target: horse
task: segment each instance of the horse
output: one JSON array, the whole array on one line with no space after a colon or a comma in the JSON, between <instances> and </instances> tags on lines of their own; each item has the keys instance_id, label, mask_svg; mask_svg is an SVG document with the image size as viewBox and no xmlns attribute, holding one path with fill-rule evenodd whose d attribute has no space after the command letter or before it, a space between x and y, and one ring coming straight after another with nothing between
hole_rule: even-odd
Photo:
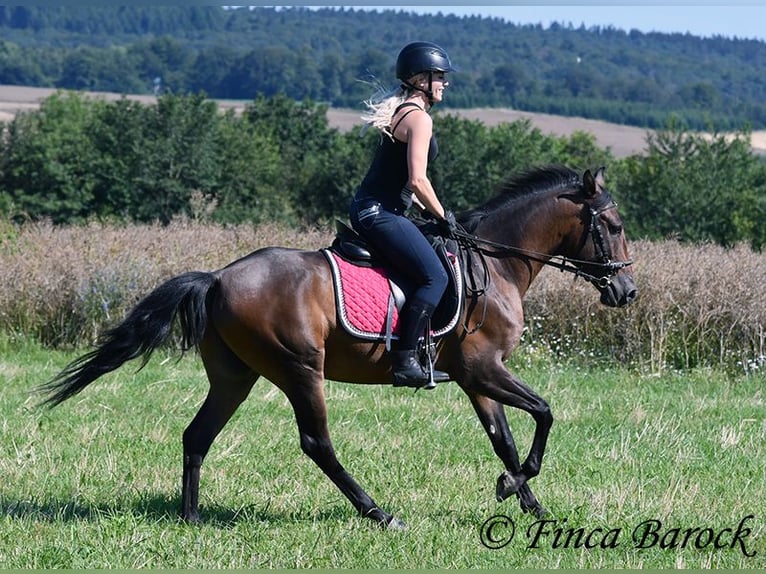
<instances>
[{"instance_id":1,"label":"horse","mask_svg":"<svg viewBox=\"0 0 766 574\"><path fill-rule=\"evenodd\" d=\"M392 384L390 356L380 342L360 340L339 327L331 270L322 252L271 246L259 249L215 271L189 271L167 280L141 299L120 323L104 332L92 350L75 360L36 391L47 395L40 404L53 408L127 362L141 357L143 367L154 351L174 334L181 354L192 349L199 353L209 382L208 395L182 435L183 454L181 516L184 521L199 523L200 470L210 447L260 377L266 378L284 393L293 409L302 449L347 498L359 514L388 529L406 528L405 522L381 508L338 461L329 432L324 388L326 380L364 384ZM436 342L434 367L447 372L468 397L504 469L496 482L496 498L500 502L515 494L522 510L541 518L546 512L528 485L539 473L553 419L549 403L505 367L505 361L520 341L524 324L522 300L543 266L552 265L585 278L599 290L601 303L611 307L624 307L637 297L623 224L612 196L605 186L603 167L580 174L565 166L542 166L513 177L487 203L458 215L463 243L469 243L471 257L465 257L468 290L458 326ZM522 463L505 415L505 406L523 410L532 417L536 426L528 454Z\"/></svg>"}]
</instances>

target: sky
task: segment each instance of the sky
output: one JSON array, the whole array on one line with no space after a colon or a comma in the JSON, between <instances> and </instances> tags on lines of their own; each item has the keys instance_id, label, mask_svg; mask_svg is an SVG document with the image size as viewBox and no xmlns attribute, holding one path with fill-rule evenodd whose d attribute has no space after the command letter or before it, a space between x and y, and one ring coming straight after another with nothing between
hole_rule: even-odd
<instances>
[{"instance_id":1,"label":"sky","mask_svg":"<svg viewBox=\"0 0 766 574\"><path fill-rule=\"evenodd\" d=\"M705 37L721 36L731 38L766 40L766 2L762 1L760 6L750 2L733 1L733 5L723 6L702 2L697 5L676 2L677 5L668 6L652 5L659 0L651 0L643 5L607 5L591 2L574 5L565 2L560 5L549 4L502 6L447 6L443 5L423 6L353 6L354 9L401 10L425 14L432 13L455 14L459 16L475 15L500 18L518 24L541 24L547 28L553 21L566 25L570 23L575 27L610 26L627 31L634 29L644 32L689 33L696 36Z\"/></svg>"}]
</instances>

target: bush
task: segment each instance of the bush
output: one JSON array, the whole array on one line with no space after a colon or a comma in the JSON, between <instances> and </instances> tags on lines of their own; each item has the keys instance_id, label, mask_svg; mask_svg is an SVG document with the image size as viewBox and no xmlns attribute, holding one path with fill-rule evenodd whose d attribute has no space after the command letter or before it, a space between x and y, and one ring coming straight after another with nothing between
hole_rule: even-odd
<instances>
[{"instance_id":1,"label":"bush","mask_svg":"<svg viewBox=\"0 0 766 574\"><path fill-rule=\"evenodd\" d=\"M735 133L734 137L716 133L710 137L684 131L675 124L668 129L649 136L647 155L628 158L615 168L615 194L620 197L626 226L637 237L659 240L673 237L685 242L712 242L725 246L733 246L740 242L749 242L754 249L761 250L766 244L766 164L751 152L749 132Z\"/></svg>"},{"instance_id":2,"label":"bush","mask_svg":"<svg viewBox=\"0 0 766 574\"><path fill-rule=\"evenodd\" d=\"M215 103L200 95L162 95L152 106L124 99L111 102L89 99L83 95L58 93L45 100L38 111L18 114L4 129L0 142L0 212L19 221L49 219L58 224L79 224L92 219L148 223L197 214L189 206L204 197L206 218L222 224L279 222L284 224L325 223L347 215L348 204L368 168L380 135L373 129L361 139L356 130L342 134L328 125L326 104L295 101L284 95L256 98L239 114L220 111ZM756 250L766 245L766 164L751 152L748 132L708 137L684 131L676 124L648 138L648 153L619 160L597 146L593 136L579 131L566 138L546 135L525 120L489 126L449 114L434 113L434 131L439 139L440 155L429 167L429 176L444 203L455 212L481 204L509 177L534 165L560 163L580 172L607 165L614 194L633 237L660 240L671 237L690 242L714 242L728 247L746 241Z\"/></svg>"}]
</instances>

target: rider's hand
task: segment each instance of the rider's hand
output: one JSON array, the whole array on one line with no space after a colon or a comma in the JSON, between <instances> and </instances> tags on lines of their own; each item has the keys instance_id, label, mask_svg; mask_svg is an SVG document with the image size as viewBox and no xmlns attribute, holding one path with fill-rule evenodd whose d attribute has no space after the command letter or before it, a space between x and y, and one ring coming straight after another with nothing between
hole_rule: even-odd
<instances>
[{"instance_id":1,"label":"rider's hand","mask_svg":"<svg viewBox=\"0 0 766 574\"><path fill-rule=\"evenodd\" d=\"M444 213L444 218L439 221L440 228L442 232L445 236L450 238L454 238L458 229L458 225L455 217L453 212L447 209Z\"/></svg>"}]
</instances>

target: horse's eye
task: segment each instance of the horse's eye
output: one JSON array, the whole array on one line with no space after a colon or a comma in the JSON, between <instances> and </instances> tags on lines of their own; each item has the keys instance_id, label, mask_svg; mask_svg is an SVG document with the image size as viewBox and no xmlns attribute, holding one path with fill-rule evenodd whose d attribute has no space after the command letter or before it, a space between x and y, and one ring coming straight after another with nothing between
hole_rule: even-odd
<instances>
[{"instance_id":1,"label":"horse's eye","mask_svg":"<svg viewBox=\"0 0 766 574\"><path fill-rule=\"evenodd\" d=\"M610 224L612 223L608 224L608 229L610 233L614 235L620 235L623 229L622 225L620 225Z\"/></svg>"}]
</instances>

